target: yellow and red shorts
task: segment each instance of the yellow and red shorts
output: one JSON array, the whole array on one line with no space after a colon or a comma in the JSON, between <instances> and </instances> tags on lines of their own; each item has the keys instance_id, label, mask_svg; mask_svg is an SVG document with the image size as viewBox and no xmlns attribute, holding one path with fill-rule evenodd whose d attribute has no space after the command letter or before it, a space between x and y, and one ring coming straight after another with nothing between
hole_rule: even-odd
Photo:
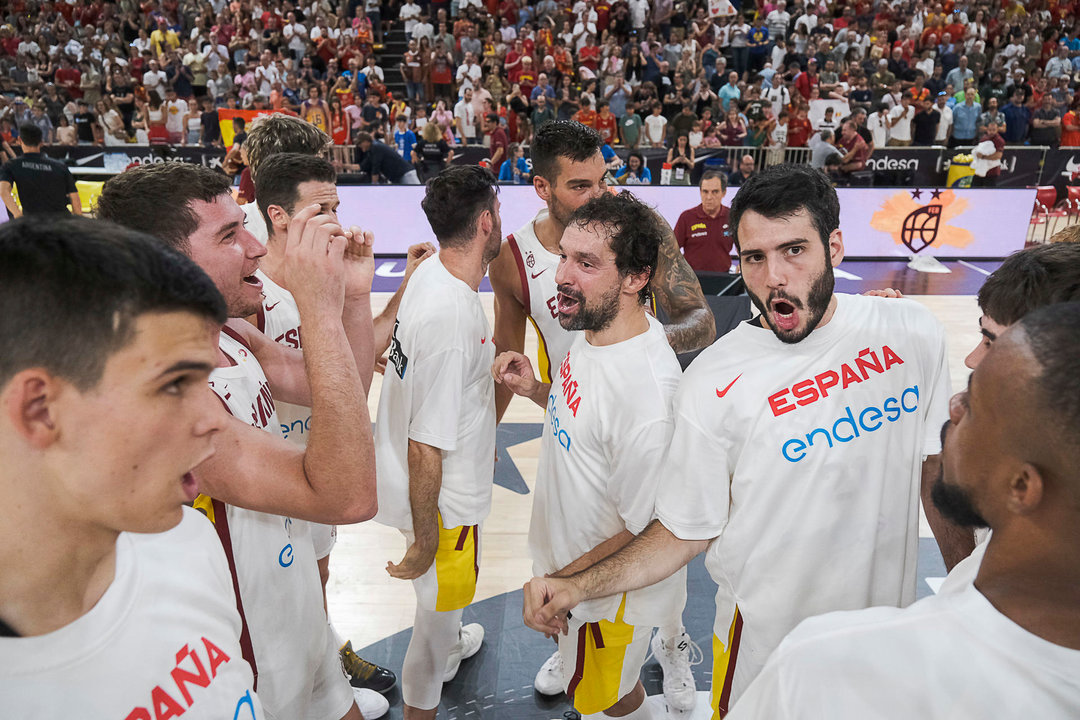
<instances>
[{"instance_id":1,"label":"yellow and red shorts","mask_svg":"<svg viewBox=\"0 0 1080 720\"><path fill-rule=\"evenodd\" d=\"M434 562L426 573L413 581L418 602L423 608L441 612L462 609L471 603L475 594L479 566L480 548L479 525L460 526L449 528L443 527L441 513L438 518L439 524L439 541ZM414 541L413 533L403 531L409 544Z\"/></svg>"},{"instance_id":2,"label":"yellow and red shorts","mask_svg":"<svg viewBox=\"0 0 1080 720\"><path fill-rule=\"evenodd\" d=\"M652 633L652 627L630 625L622 621L626 600L624 595L614 621L582 622L570 617L568 634L559 636L559 651L562 655L567 693L572 699L575 710L584 715L602 712L609 708L634 689L647 653Z\"/></svg>"},{"instance_id":3,"label":"yellow and red shorts","mask_svg":"<svg viewBox=\"0 0 1080 720\"><path fill-rule=\"evenodd\" d=\"M733 683L743 624L743 619L737 605L727 635L726 642L722 641L714 632L712 646L713 656L712 679L710 702L712 710L711 720L719 720L729 713L731 691Z\"/></svg>"}]
</instances>

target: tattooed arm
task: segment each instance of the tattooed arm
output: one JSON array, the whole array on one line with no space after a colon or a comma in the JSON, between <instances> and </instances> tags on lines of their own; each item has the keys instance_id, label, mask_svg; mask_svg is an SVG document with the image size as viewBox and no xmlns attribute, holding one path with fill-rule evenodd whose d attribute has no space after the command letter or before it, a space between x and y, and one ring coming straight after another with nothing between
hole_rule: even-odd
<instances>
[{"instance_id":1,"label":"tattooed arm","mask_svg":"<svg viewBox=\"0 0 1080 720\"><path fill-rule=\"evenodd\" d=\"M678 354L705 348L715 340L715 320L708 306L696 276L679 250L673 231L666 221L660 218L666 233L659 247L657 267L651 283L651 289L659 307L663 308L668 318L665 329L670 344Z\"/></svg>"}]
</instances>

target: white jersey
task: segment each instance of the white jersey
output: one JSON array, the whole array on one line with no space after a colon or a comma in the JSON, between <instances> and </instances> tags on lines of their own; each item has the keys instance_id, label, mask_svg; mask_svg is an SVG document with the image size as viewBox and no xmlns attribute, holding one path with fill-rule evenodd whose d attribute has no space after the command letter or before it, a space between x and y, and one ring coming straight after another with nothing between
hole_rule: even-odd
<instances>
[{"instance_id":1,"label":"white jersey","mask_svg":"<svg viewBox=\"0 0 1080 720\"><path fill-rule=\"evenodd\" d=\"M546 208L539 211L535 218L507 238L516 263L521 281L525 310L539 338L538 369L541 382L551 382L554 370L564 357L578 335L584 335L579 331L568 331L562 328L558 320L555 276L560 259L559 255L551 252L541 244L535 233L535 222L546 219L548 212Z\"/></svg>"},{"instance_id":2,"label":"white jersey","mask_svg":"<svg viewBox=\"0 0 1080 720\"><path fill-rule=\"evenodd\" d=\"M268 230L265 220L256 201L243 204L241 207L245 214L245 229L253 234L256 239L265 246L268 241Z\"/></svg>"},{"instance_id":3,"label":"white jersey","mask_svg":"<svg viewBox=\"0 0 1080 720\"><path fill-rule=\"evenodd\" d=\"M279 344L299 350L302 349L300 313L291 292L276 283L259 269L255 274L263 283L264 299L256 314L256 325L258 329ZM284 437L300 447L306 447L311 424L311 411L309 407L282 402L275 402L281 432ZM317 558L322 559L330 553L336 541L336 530L335 526L309 522Z\"/></svg>"},{"instance_id":4,"label":"white jersey","mask_svg":"<svg viewBox=\"0 0 1080 720\"><path fill-rule=\"evenodd\" d=\"M117 540L115 575L107 590L89 612L68 625L40 637L0 637L0 717L36 720L76 716L82 720L129 718L179 717L208 720L267 717L253 691L253 676L239 645L241 627L227 561L209 523L194 509L184 507L182 521L170 531L154 534L122 533Z\"/></svg>"},{"instance_id":5,"label":"white jersey","mask_svg":"<svg viewBox=\"0 0 1080 720\"><path fill-rule=\"evenodd\" d=\"M657 503L658 518L678 537L689 540L716 539L707 550L706 567L717 584L715 635L739 650L729 663L733 701L755 675L783 637L803 619L826 612L882 605L905 606L915 599L919 496L922 459L940 451L939 429L948 416L949 380L944 329L928 310L914 302L836 294L837 306L831 321L797 344L785 344L755 322L745 322L707 348L688 368L675 401L675 430Z\"/></svg>"},{"instance_id":6,"label":"white jersey","mask_svg":"<svg viewBox=\"0 0 1080 720\"><path fill-rule=\"evenodd\" d=\"M1032 634L998 611L975 587L969 587L961 593L928 597L903 610L884 608L830 614L805 621L784 640L760 676L728 716L732 720L744 718L828 718L840 720L875 718L942 720L957 718L1038 718L1042 720L1072 720L1080 708L1080 651L1059 646Z\"/></svg>"},{"instance_id":7,"label":"white jersey","mask_svg":"<svg viewBox=\"0 0 1080 720\"><path fill-rule=\"evenodd\" d=\"M638 535L653 518L657 487L663 474L662 461L673 430L672 403L682 370L659 322L650 316L647 332L609 346L592 346L580 332L558 368L549 395L541 446L529 538L536 576L559 570L625 529ZM678 621L685 602L685 573L681 571L657 584L626 593L624 621L632 625L659 626ZM574 617L586 622L616 619L622 594L583 602L574 609Z\"/></svg>"},{"instance_id":8,"label":"white jersey","mask_svg":"<svg viewBox=\"0 0 1080 720\"><path fill-rule=\"evenodd\" d=\"M972 552L966 557L956 564L946 577L938 591L938 594L950 594L960 592L972 586L977 576L989 542L989 533L982 541L977 543Z\"/></svg>"},{"instance_id":9,"label":"white jersey","mask_svg":"<svg viewBox=\"0 0 1080 720\"><path fill-rule=\"evenodd\" d=\"M477 292L452 275L437 256L420 263L404 292L396 319L376 420L375 440L378 498L377 522L404 530L412 531L409 491L408 440L443 449L441 489L438 504L444 528L480 524L490 510L494 468L495 440L494 382L489 372L495 358L489 325Z\"/></svg>"},{"instance_id":10,"label":"white jersey","mask_svg":"<svg viewBox=\"0 0 1080 720\"><path fill-rule=\"evenodd\" d=\"M307 718L317 672L326 650L326 619L317 564L308 522L240 508L200 495L195 504L213 520L235 570L240 605L253 648L258 690L270 718ZM234 331L226 326L220 336L219 347L235 364L217 368L210 375L210 386L234 417L280 437L281 431L269 385L257 359Z\"/></svg>"}]
</instances>

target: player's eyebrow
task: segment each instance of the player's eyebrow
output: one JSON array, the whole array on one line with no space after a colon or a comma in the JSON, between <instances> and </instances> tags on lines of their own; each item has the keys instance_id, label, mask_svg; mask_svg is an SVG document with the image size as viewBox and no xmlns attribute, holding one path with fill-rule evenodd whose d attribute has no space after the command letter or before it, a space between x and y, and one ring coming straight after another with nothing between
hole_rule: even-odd
<instances>
[{"instance_id":1,"label":"player's eyebrow","mask_svg":"<svg viewBox=\"0 0 1080 720\"><path fill-rule=\"evenodd\" d=\"M982 317L979 320L980 329L980 333L990 341L995 341L997 338L997 334L989 330L983 326L982 321Z\"/></svg>"}]
</instances>

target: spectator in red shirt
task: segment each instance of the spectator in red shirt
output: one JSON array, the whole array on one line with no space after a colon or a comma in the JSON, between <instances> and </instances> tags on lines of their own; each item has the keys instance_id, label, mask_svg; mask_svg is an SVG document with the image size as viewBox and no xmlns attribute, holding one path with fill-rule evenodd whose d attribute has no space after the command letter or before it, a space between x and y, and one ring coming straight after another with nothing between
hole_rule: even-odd
<instances>
[{"instance_id":1,"label":"spectator in red shirt","mask_svg":"<svg viewBox=\"0 0 1080 720\"><path fill-rule=\"evenodd\" d=\"M509 140L505 131L501 126L498 115L492 112L484 116L482 127L483 132L489 136L490 142L490 167L495 171L501 168L502 164L508 157Z\"/></svg>"},{"instance_id":2,"label":"spectator in red shirt","mask_svg":"<svg viewBox=\"0 0 1080 720\"><path fill-rule=\"evenodd\" d=\"M854 121L849 120L843 124L840 143L846 152L841 161L840 170L845 173L857 172L864 169L870 153L869 147L859 133Z\"/></svg>"},{"instance_id":3,"label":"spectator in red shirt","mask_svg":"<svg viewBox=\"0 0 1080 720\"><path fill-rule=\"evenodd\" d=\"M591 106L591 102L588 97L583 96L580 100L581 109L575 114L574 119L584 125L596 129L597 113Z\"/></svg>"},{"instance_id":4,"label":"spectator in red shirt","mask_svg":"<svg viewBox=\"0 0 1080 720\"><path fill-rule=\"evenodd\" d=\"M599 100L597 104L597 110L594 127L600 133L604 143L610 145L617 143L617 130L618 118L610 112L609 103L605 100Z\"/></svg>"},{"instance_id":5,"label":"spectator in red shirt","mask_svg":"<svg viewBox=\"0 0 1080 720\"><path fill-rule=\"evenodd\" d=\"M729 209L722 204L727 188L727 181L722 171L711 170L704 172L699 187L702 203L681 213L674 229L675 237L688 263L695 271L714 272L728 272L731 267L731 253L733 241L729 231Z\"/></svg>"},{"instance_id":6,"label":"spectator in red shirt","mask_svg":"<svg viewBox=\"0 0 1080 720\"><path fill-rule=\"evenodd\" d=\"M813 128L811 123L807 117L807 110L803 107L799 107L795 113L795 117L789 120L787 143L788 147L805 147L810 137L813 133Z\"/></svg>"},{"instance_id":7,"label":"spectator in red shirt","mask_svg":"<svg viewBox=\"0 0 1080 720\"><path fill-rule=\"evenodd\" d=\"M61 58L61 67L56 70L55 75L55 84L61 89L67 92L71 98L77 100L83 97L83 93L80 88L81 74L79 70L73 66L71 61L66 55Z\"/></svg>"},{"instance_id":8,"label":"spectator in red shirt","mask_svg":"<svg viewBox=\"0 0 1080 720\"><path fill-rule=\"evenodd\" d=\"M804 99L809 100L811 96L811 90L819 85L817 62L816 58L811 57L807 62L807 69L801 72L796 76L795 81L796 89Z\"/></svg>"}]
</instances>

